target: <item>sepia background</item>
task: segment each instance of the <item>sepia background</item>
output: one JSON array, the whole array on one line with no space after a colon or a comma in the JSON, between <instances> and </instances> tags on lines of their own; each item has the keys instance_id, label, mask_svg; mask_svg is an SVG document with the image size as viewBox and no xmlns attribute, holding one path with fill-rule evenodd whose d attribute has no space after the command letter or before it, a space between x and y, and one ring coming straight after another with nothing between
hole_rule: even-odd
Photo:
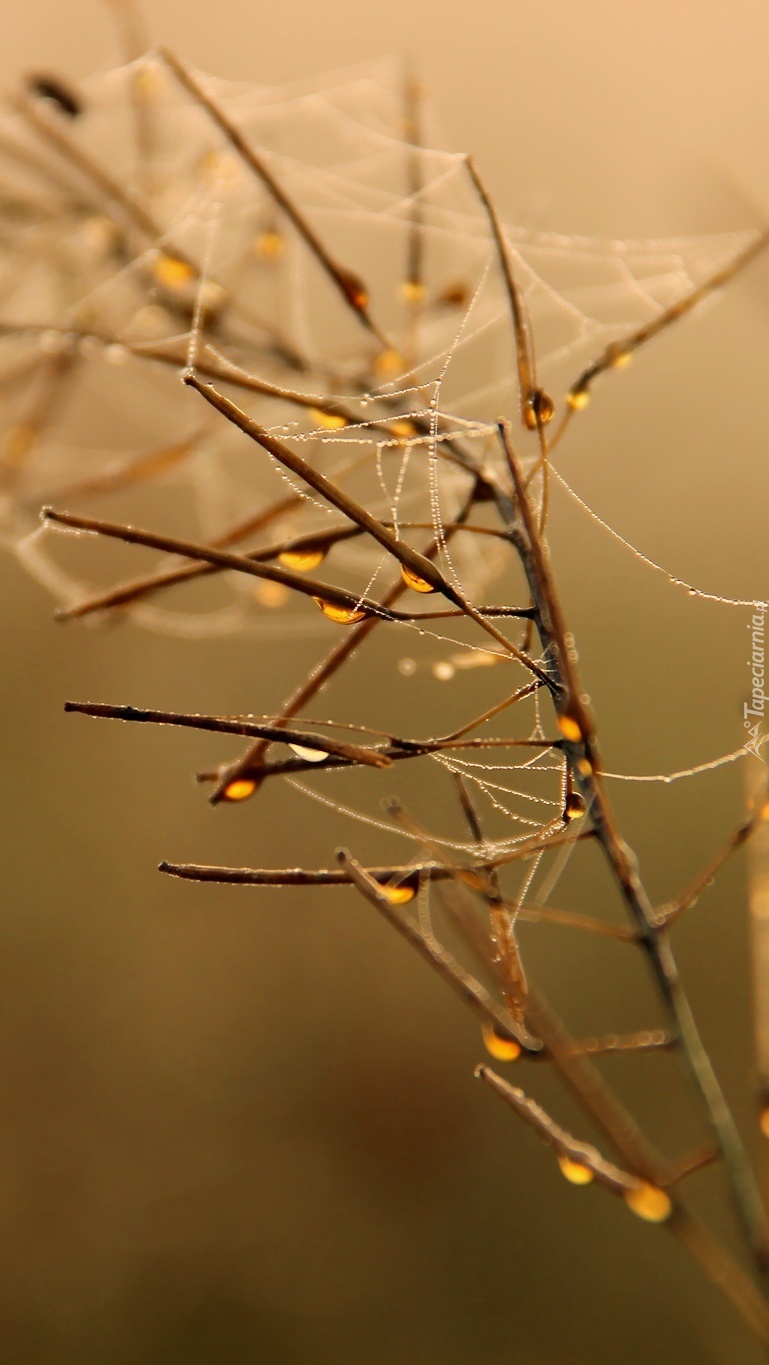
<instances>
[{"instance_id":1,"label":"sepia background","mask_svg":"<svg viewBox=\"0 0 769 1365\"><path fill-rule=\"evenodd\" d=\"M126 627L97 631L52 623L50 600L9 555L0 562L3 817L0 1164L0 1352L9 1365L347 1365L613 1365L622 1362L746 1362L762 1358L730 1311L665 1233L641 1223L601 1191L568 1187L543 1147L471 1077L483 1051L475 1022L352 893L298 894L176 883L155 872L160 858L253 866L327 862L351 833L280 800L211 810L190 775L223 750L205 737L112 726L62 714L65 698L81 698L228 713L274 709L317 646L167 640ZM396 1L377 7L346 0L264 6L231 0L155 0L144 7L152 34L204 70L235 79L280 83L385 54L411 54L439 112L449 146L472 151L506 219L540 230L638 240L757 226L769 212L769 13L762 4L647 4ZM761 261L722 299L657 342L602 390L564 447L564 468L583 498L634 544L680 577L726 596L768 595L769 261ZM550 536L609 768L648 773L687 767L739 747L748 675L744 645L747 613L679 595L557 498ZM718 1070L757 1161L763 1161L755 1117L744 864L734 863L676 933L682 968ZM620 792L617 802L655 898L672 897L741 817L743 764L680 784ZM106 3L31 0L3 15L0 72L6 93L22 71L54 69L73 80L120 60ZM547 991L577 1032L658 1025L657 1007L640 972L606 951L590 966L566 935L551 932L534 951L547 966ZM673 1154L703 1138L669 1058L607 1061L605 1071L660 1143ZM695 1179L691 1197L729 1242L735 1238L717 1172ZM546 1075L510 1072L578 1130L580 1121ZM413 682L415 724L426 724L444 694L427 678ZM387 686L397 671L383 654L374 656Z\"/></svg>"}]
</instances>

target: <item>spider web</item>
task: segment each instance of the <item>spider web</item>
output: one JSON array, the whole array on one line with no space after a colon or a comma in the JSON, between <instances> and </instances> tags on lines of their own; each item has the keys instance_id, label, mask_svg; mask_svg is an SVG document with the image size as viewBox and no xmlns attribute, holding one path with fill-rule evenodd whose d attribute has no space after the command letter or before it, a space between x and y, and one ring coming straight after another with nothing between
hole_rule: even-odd
<instances>
[{"instance_id":1,"label":"spider web","mask_svg":"<svg viewBox=\"0 0 769 1365\"><path fill-rule=\"evenodd\" d=\"M393 574L393 558L368 536L355 533L328 501L197 401L178 381L184 370L212 379L247 414L414 546L434 536L441 571L485 621L505 625L493 607L526 600L524 579L509 583L510 550L476 508L472 534L459 525L476 469L506 477L496 419L519 411L520 396L509 301L489 222L462 155L439 149L434 117L410 91L397 64L381 63L285 90L205 80L205 90L250 144L332 258L364 283L374 327L347 308L290 216L162 63L151 57L86 84L83 115L70 125L58 109L28 98L0 130L3 253L0 271L0 388L6 401L0 497L4 540L66 611L140 572L172 574L190 562L168 555L139 571L133 547L104 555L104 580L95 582L93 543L36 520L41 503L247 554L298 572L321 570L360 607L384 599ZM537 380L557 398L607 346L658 319L747 248L754 234L734 232L693 239L606 242L504 228L505 245L536 346ZM311 600L277 580L224 571L144 589L93 618L118 610L148 629L192 638L221 635L328 639L335 628ZM482 802L487 848L501 855L560 822L566 793L563 763L547 746L516 760L443 751L419 761L430 773L416 795L461 778ZM465 619L441 620L415 608L413 619L390 622L403 677L428 667L437 683L468 675L480 697L505 668L504 689L520 685L519 666ZM343 774L358 803L337 800L338 769L321 789L301 776L286 779L306 796L398 839L419 837L379 816L370 773ZM520 454L537 496L543 495L536 433L522 434ZM547 727L534 694L522 703L527 721L514 732L542 741ZM431 840L459 855L478 848L449 821ZM515 893L520 904L538 876L537 857ZM674 776L690 775L738 757L734 753ZM145 146L137 145L137 110L145 118ZM549 866L542 885L549 894L559 873Z\"/></svg>"}]
</instances>

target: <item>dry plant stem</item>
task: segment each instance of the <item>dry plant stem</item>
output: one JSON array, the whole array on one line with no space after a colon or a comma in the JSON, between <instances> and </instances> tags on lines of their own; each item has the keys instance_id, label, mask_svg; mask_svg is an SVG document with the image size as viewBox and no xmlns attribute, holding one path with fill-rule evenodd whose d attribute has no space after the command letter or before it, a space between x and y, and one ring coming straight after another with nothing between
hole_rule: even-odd
<instances>
[{"instance_id":1,"label":"dry plant stem","mask_svg":"<svg viewBox=\"0 0 769 1365\"><path fill-rule=\"evenodd\" d=\"M664 1226L686 1247L712 1281L722 1289L745 1322L763 1344L769 1345L769 1310L747 1275L702 1225L689 1214L678 1198L673 1198L673 1211ZM488 993L435 940L426 936L401 908L391 905L381 885L346 853L340 851L339 858L357 889L398 931L481 1018L501 1026L490 1014ZM638 1186L638 1177L603 1159L595 1148L577 1141L538 1105L484 1066L476 1072L526 1121L532 1124L546 1141L572 1160L588 1166L596 1178L614 1193L623 1196ZM634 1152L640 1139L640 1159L633 1167L657 1184L660 1179L660 1162L649 1154L629 1115L627 1131L619 1130L620 1144ZM574 1067L581 1064L582 1071L595 1074L601 1091L606 1089L589 1063L562 1050L557 1055L559 1070L575 1075ZM594 1112L597 1095L588 1093L581 1096L602 1127L607 1120L599 1104ZM709 1153L688 1165L689 1171L700 1168L713 1155ZM668 1187L687 1173L683 1167L664 1182ZM501 1028L515 1036L515 1026L502 1016ZM609 1124L616 1118L616 1102L608 1091L611 1106ZM538 1055L545 1060L551 1055L548 1050Z\"/></svg>"},{"instance_id":2,"label":"dry plant stem","mask_svg":"<svg viewBox=\"0 0 769 1365\"><path fill-rule=\"evenodd\" d=\"M646 1140L634 1118L606 1084L595 1066L589 1061L556 1014L537 991L529 991L526 1006L527 1018L544 1045L546 1055L553 1063L563 1082L613 1145L615 1150L632 1169L655 1183L665 1182L672 1174L669 1165ZM485 933L479 942L475 918L462 912L461 901L474 893L488 904L489 868L485 877L469 877L465 869L454 863L454 883L443 883L444 899L454 924L470 947L488 967L488 939ZM504 964L491 962L497 976L502 976ZM432 851L430 835L424 835L421 840ZM481 832L476 816L472 822Z\"/></svg>"},{"instance_id":3,"label":"dry plant stem","mask_svg":"<svg viewBox=\"0 0 769 1365\"><path fill-rule=\"evenodd\" d=\"M760 805L751 817L739 825L722 847L696 876L685 890L675 901L667 903L657 908L656 917L660 924L668 927L685 911L694 905L704 890L708 887L727 860L749 840L754 838L767 819Z\"/></svg>"},{"instance_id":4,"label":"dry plant stem","mask_svg":"<svg viewBox=\"0 0 769 1365\"><path fill-rule=\"evenodd\" d=\"M345 760L350 763L379 768L391 766L392 760L386 753L375 749L346 744L325 736L321 739L309 732L239 720L153 711L127 706L118 707L95 703L64 702L64 710L93 716L157 724L166 724L216 732L252 736L289 744L294 744Z\"/></svg>"},{"instance_id":5,"label":"dry plant stem","mask_svg":"<svg viewBox=\"0 0 769 1365\"><path fill-rule=\"evenodd\" d=\"M609 1162L592 1146L578 1141L565 1129L554 1121L541 1105L529 1098L522 1089L511 1085L485 1065L479 1065L475 1072L476 1077L483 1080L522 1119L536 1130L540 1137L560 1155L564 1155L574 1162L586 1166L593 1174L598 1182L615 1194L623 1195L631 1191L637 1184L637 1178Z\"/></svg>"},{"instance_id":6,"label":"dry plant stem","mask_svg":"<svg viewBox=\"0 0 769 1365\"><path fill-rule=\"evenodd\" d=\"M683 1244L700 1265L707 1277L723 1291L747 1325L764 1346L769 1347L769 1309L749 1278L703 1225L688 1212L678 1199L673 1197L671 1216L661 1226ZM541 1106L528 1098L522 1090L511 1086L486 1066L478 1066L476 1073L517 1115L534 1128L545 1142L570 1159L589 1168L597 1181L614 1194L624 1196L639 1184L633 1176L608 1162L593 1148L577 1141L565 1130L555 1123Z\"/></svg>"},{"instance_id":7,"label":"dry plant stem","mask_svg":"<svg viewBox=\"0 0 769 1365\"><path fill-rule=\"evenodd\" d=\"M737 1129L701 1039L679 975L668 937L662 931L639 878L634 856L619 834L603 788L592 722L581 699L581 685L567 643L565 626L546 547L541 537L506 424L501 424L500 432L512 476L522 528L516 539L532 597L539 613L538 627L544 652L555 674L554 704L564 729L566 754L590 812L596 834L606 856L646 956L663 1003L680 1040L680 1048L722 1154L733 1203L763 1282L769 1265L769 1225L760 1191Z\"/></svg>"},{"instance_id":8,"label":"dry plant stem","mask_svg":"<svg viewBox=\"0 0 769 1365\"><path fill-rule=\"evenodd\" d=\"M221 717L173 712L122 705L86 702L64 702L65 711L121 721L167 725L219 733L256 737L270 741L296 745L315 750L327 760L337 759L339 763L324 762L323 769L340 765L363 765L377 767L390 767L394 761L413 759L452 749L474 749L491 747L545 749L555 746L560 741L503 739L454 741L437 739L398 741L377 748L352 745L310 732L247 717ZM300 760L296 767L290 759L291 771L319 770L319 764ZM588 923L587 918L563 913L563 923ZM606 926L607 931L613 936L626 934Z\"/></svg>"},{"instance_id":9,"label":"dry plant stem","mask_svg":"<svg viewBox=\"0 0 769 1365\"><path fill-rule=\"evenodd\" d=\"M448 582L432 562L402 541L384 524L282 442L276 439L210 385L202 385L193 374L186 374L183 381L195 389L214 407L288 469L300 478L368 534L403 566L430 584L434 591L441 593L466 616L474 621L512 656L525 666L533 675L546 685L551 681L537 663L504 636Z\"/></svg>"},{"instance_id":10,"label":"dry plant stem","mask_svg":"<svg viewBox=\"0 0 769 1365\"><path fill-rule=\"evenodd\" d=\"M761 822L750 842L748 858L748 897L753 983L753 1014L759 1112L762 1129L766 1135L767 1113L769 1109L769 789L766 761L749 762L746 778L748 799L755 807Z\"/></svg>"},{"instance_id":11,"label":"dry plant stem","mask_svg":"<svg viewBox=\"0 0 769 1365\"><path fill-rule=\"evenodd\" d=\"M587 366L570 389L568 397L569 404L564 424L576 409L571 400L582 395L587 395L593 382L607 371L615 367L642 346L696 308L699 303L729 282L758 256L769 244L769 227L760 232L748 245L722 268L652 321L631 332L620 340L610 343L601 354ZM562 433L560 429L557 434L559 440Z\"/></svg>"},{"instance_id":12,"label":"dry plant stem","mask_svg":"<svg viewBox=\"0 0 769 1365\"><path fill-rule=\"evenodd\" d=\"M208 96L200 84L185 65L165 48L159 48L158 55L182 86L206 112L247 166L251 169L292 224L341 295L347 305L386 350L392 349L388 340L373 321L367 307L366 292L361 282L352 273L333 260L318 236L276 179L266 164L214 101Z\"/></svg>"},{"instance_id":13,"label":"dry plant stem","mask_svg":"<svg viewBox=\"0 0 769 1365\"><path fill-rule=\"evenodd\" d=\"M439 973L484 1022L511 1033L527 1051L538 1050L538 1044L516 1018L495 1004L489 992L450 954L434 938L426 936L416 923L397 906L392 904L382 887L347 851L340 850L337 855L340 864L358 890L387 920Z\"/></svg>"},{"instance_id":14,"label":"dry plant stem","mask_svg":"<svg viewBox=\"0 0 769 1365\"><path fill-rule=\"evenodd\" d=\"M174 876L194 880L257 885L299 885L308 886L349 883L350 878L340 872L327 869L267 869L233 868L192 864L175 864L165 860L160 865L160 870ZM513 850L472 860L464 865L432 859L383 869L365 869L372 875L384 872L395 877L407 877L417 871L432 880L456 879L460 873L466 883L472 880L473 871L482 874L488 870L525 858L543 849L557 847L560 841L556 838L546 841L534 837L523 841ZM482 884L480 876L474 880L479 888ZM579 837L590 838L590 833Z\"/></svg>"},{"instance_id":15,"label":"dry plant stem","mask_svg":"<svg viewBox=\"0 0 769 1365\"><path fill-rule=\"evenodd\" d=\"M413 613L394 610L374 600L275 565L261 563L258 559L166 536L162 536L130 526L63 512L47 507L41 513L44 520L73 529L85 531L212 564L221 569L239 571L258 578L271 580L314 600L321 600L351 611L361 610L367 614L390 621L412 622L416 620L446 619L464 615L463 610ZM530 617L530 608L490 608L490 613L508 617ZM64 620L70 613L65 610L59 617Z\"/></svg>"},{"instance_id":16,"label":"dry plant stem","mask_svg":"<svg viewBox=\"0 0 769 1365\"><path fill-rule=\"evenodd\" d=\"M498 258L500 262L512 320L517 362L519 391L522 419L525 426L529 427L534 389L533 365L530 338L523 303L510 264L501 224L492 200L471 158L467 156L466 163L468 173L485 211L490 224Z\"/></svg>"},{"instance_id":17,"label":"dry plant stem","mask_svg":"<svg viewBox=\"0 0 769 1365\"><path fill-rule=\"evenodd\" d=\"M81 619L94 612L124 606L169 587L200 577L214 575L224 571L220 565L195 562L127 581L55 612L57 620ZM325 552L340 542L355 538L362 534L360 528L347 526L327 532L315 531L292 537L259 550L247 551L245 557L255 562L268 562L287 553L320 549ZM215 548L224 548L254 533L299 504L302 500L296 496L283 500L259 516L240 523L209 542ZM80 485L71 485L61 491L62 495L72 496L110 491L122 481L133 482L144 476L144 461L149 457L140 457L111 476L107 475ZM510 615L530 620L533 615L533 608L483 607L483 612L488 615ZM465 530L472 534L486 534L499 538L504 534L488 528L445 523L444 530ZM431 529L428 523L400 522L400 529ZM508 705L507 701L498 705L493 714ZM383 520L384 526L393 524Z\"/></svg>"}]
</instances>

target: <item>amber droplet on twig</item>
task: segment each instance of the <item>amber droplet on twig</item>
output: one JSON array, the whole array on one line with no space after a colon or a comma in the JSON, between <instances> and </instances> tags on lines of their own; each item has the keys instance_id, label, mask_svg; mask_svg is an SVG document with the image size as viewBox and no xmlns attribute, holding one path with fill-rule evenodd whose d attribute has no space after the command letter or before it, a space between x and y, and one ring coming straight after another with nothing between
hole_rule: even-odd
<instances>
[{"instance_id":1,"label":"amber droplet on twig","mask_svg":"<svg viewBox=\"0 0 769 1365\"><path fill-rule=\"evenodd\" d=\"M420 576L407 566L402 564L401 567L401 574L404 582L407 586L415 591L425 594L437 591L437 588Z\"/></svg>"},{"instance_id":2,"label":"amber droplet on twig","mask_svg":"<svg viewBox=\"0 0 769 1365\"><path fill-rule=\"evenodd\" d=\"M567 393L566 399L567 405L572 411L582 411L589 405L590 399L590 393L587 387L581 387L577 385Z\"/></svg>"},{"instance_id":3,"label":"amber droplet on twig","mask_svg":"<svg viewBox=\"0 0 769 1365\"><path fill-rule=\"evenodd\" d=\"M564 738L571 742L576 743L580 741L583 737L581 728L576 719L566 713L558 717L557 725Z\"/></svg>"},{"instance_id":4,"label":"amber droplet on twig","mask_svg":"<svg viewBox=\"0 0 769 1365\"><path fill-rule=\"evenodd\" d=\"M373 369L376 376L383 379L402 373L405 367L405 362L400 353L393 349L386 349L379 354L374 361Z\"/></svg>"},{"instance_id":5,"label":"amber droplet on twig","mask_svg":"<svg viewBox=\"0 0 769 1365\"><path fill-rule=\"evenodd\" d=\"M155 261L152 272L156 283L170 292L177 292L186 288L196 279L196 273L192 266L182 259L166 254L161 254Z\"/></svg>"},{"instance_id":6,"label":"amber droplet on twig","mask_svg":"<svg viewBox=\"0 0 769 1365\"><path fill-rule=\"evenodd\" d=\"M564 1178L574 1185L581 1186L592 1183L594 1179L594 1173L590 1168L582 1163L574 1161L561 1152L557 1158L559 1167Z\"/></svg>"},{"instance_id":7,"label":"amber droplet on twig","mask_svg":"<svg viewBox=\"0 0 769 1365\"><path fill-rule=\"evenodd\" d=\"M256 790L257 784L255 780L246 778L242 778L231 781L224 789L223 794L223 799L233 802L237 802L245 800L252 796Z\"/></svg>"},{"instance_id":8,"label":"amber droplet on twig","mask_svg":"<svg viewBox=\"0 0 769 1365\"><path fill-rule=\"evenodd\" d=\"M350 271L339 271L339 279L345 295L354 308L362 310L368 306L369 300L369 295L361 279Z\"/></svg>"},{"instance_id":9,"label":"amber droplet on twig","mask_svg":"<svg viewBox=\"0 0 769 1365\"><path fill-rule=\"evenodd\" d=\"M628 1207L641 1219L654 1223L661 1223L667 1220L672 1212L672 1201L665 1191L656 1186L646 1182L640 1182L625 1193L623 1197Z\"/></svg>"},{"instance_id":10,"label":"amber droplet on twig","mask_svg":"<svg viewBox=\"0 0 769 1365\"><path fill-rule=\"evenodd\" d=\"M348 625L357 623L366 617L367 613L364 609L356 608L350 608L339 605L318 597L313 598L323 614L330 620L338 624Z\"/></svg>"},{"instance_id":11,"label":"amber droplet on twig","mask_svg":"<svg viewBox=\"0 0 769 1365\"><path fill-rule=\"evenodd\" d=\"M312 407L308 410L310 415L316 424L328 430L340 430L349 425L348 420L344 416L321 409Z\"/></svg>"},{"instance_id":12,"label":"amber droplet on twig","mask_svg":"<svg viewBox=\"0 0 769 1365\"><path fill-rule=\"evenodd\" d=\"M396 884L388 884L380 883L380 890L390 904L397 906L406 904L410 902L415 898L417 889L416 883L407 881Z\"/></svg>"},{"instance_id":13,"label":"amber droplet on twig","mask_svg":"<svg viewBox=\"0 0 769 1365\"><path fill-rule=\"evenodd\" d=\"M281 234L273 230L267 230L260 233L256 238L253 245L255 255L261 260L269 262L275 262L283 256L285 248L285 242Z\"/></svg>"},{"instance_id":14,"label":"amber droplet on twig","mask_svg":"<svg viewBox=\"0 0 769 1365\"><path fill-rule=\"evenodd\" d=\"M528 429L534 431L540 426L546 425L552 420L555 409L553 401L544 390L537 388L532 390L525 405L523 415L525 424Z\"/></svg>"},{"instance_id":15,"label":"amber droplet on twig","mask_svg":"<svg viewBox=\"0 0 769 1365\"><path fill-rule=\"evenodd\" d=\"M484 1024L482 1030L483 1041L487 1051L496 1060L502 1062L514 1062L520 1057L522 1049L519 1043L510 1035L506 1034L489 1024Z\"/></svg>"},{"instance_id":16,"label":"amber droplet on twig","mask_svg":"<svg viewBox=\"0 0 769 1365\"><path fill-rule=\"evenodd\" d=\"M769 1104L763 1108L759 1119L759 1123L762 1134L769 1139Z\"/></svg>"},{"instance_id":17,"label":"amber droplet on twig","mask_svg":"<svg viewBox=\"0 0 769 1365\"><path fill-rule=\"evenodd\" d=\"M260 606L274 610L284 607L289 596L289 590L283 583L267 579L256 581L253 590L254 599Z\"/></svg>"},{"instance_id":18,"label":"amber droplet on twig","mask_svg":"<svg viewBox=\"0 0 769 1365\"><path fill-rule=\"evenodd\" d=\"M609 362L612 368L619 369L625 368L632 362L633 356L633 351L629 349L618 348L616 352L611 355Z\"/></svg>"},{"instance_id":19,"label":"amber droplet on twig","mask_svg":"<svg viewBox=\"0 0 769 1365\"><path fill-rule=\"evenodd\" d=\"M468 287L463 282L456 282L447 286L438 297L438 303L446 306L455 307L461 307L467 302L469 295Z\"/></svg>"},{"instance_id":20,"label":"amber droplet on twig","mask_svg":"<svg viewBox=\"0 0 769 1365\"><path fill-rule=\"evenodd\" d=\"M584 799L580 793L576 792L569 792L566 798L562 817L565 823L569 823L574 820L584 817L586 809L586 805Z\"/></svg>"},{"instance_id":21,"label":"amber droplet on twig","mask_svg":"<svg viewBox=\"0 0 769 1365\"><path fill-rule=\"evenodd\" d=\"M288 569L299 572L310 572L321 564L326 556L327 552L326 548L313 548L309 548L282 551L278 556L279 563Z\"/></svg>"},{"instance_id":22,"label":"amber droplet on twig","mask_svg":"<svg viewBox=\"0 0 769 1365\"><path fill-rule=\"evenodd\" d=\"M418 435L417 429L413 423L405 419L399 419L388 424L388 430L394 435L401 439L411 439Z\"/></svg>"},{"instance_id":23,"label":"amber droplet on twig","mask_svg":"<svg viewBox=\"0 0 769 1365\"><path fill-rule=\"evenodd\" d=\"M422 301L425 296L425 288L423 284L417 280L407 279L401 283L399 291L402 299L408 303L414 305Z\"/></svg>"}]
</instances>

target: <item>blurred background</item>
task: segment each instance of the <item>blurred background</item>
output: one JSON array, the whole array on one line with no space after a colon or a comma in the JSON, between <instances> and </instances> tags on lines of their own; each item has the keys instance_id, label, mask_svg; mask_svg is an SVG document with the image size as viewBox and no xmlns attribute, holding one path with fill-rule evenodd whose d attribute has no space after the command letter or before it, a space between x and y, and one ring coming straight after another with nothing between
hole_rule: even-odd
<instances>
[{"instance_id":1,"label":"blurred background","mask_svg":"<svg viewBox=\"0 0 769 1365\"><path fill-rule=\"evenodd\" d=\"M191 774L228 752L208 737L114 726L62 714L66 697L235 713L273 709L321 647L313 640L275 650L247 641L176 641L125 627L95 631L52 623L49 598L10 556L0 561L3 823L0 1234L3 1360L20 1365L222 1365L253 1360L273 1364L610 1365L617 1361L751 1362L762 1358L725 1303L664 1233L641 1223L599 1190L568 1187L538 1140L471 1078L483 1051L475 1022L352 892L295 894L171 882L154 871L160 858L254 866L295 864L300 834L309 864L327 865L351 831L280 798L212 810ZM769 210L767 46L769 14L762 4L539 5L394 0L377 9L342 0L266 7L157 0L143 8L152 34L204 70L229 78L278 84L388 54L412 56L454 148L472 151L505 217L530 229L623 240L688 236L762 224ZM769 259L754 264L718 302L656 342L602 390L563 445L563 471L591 507L645 553L702 589L735 597L769 596L766 375L769 356ZM678 594L557 496L550 535L609 770L648 773L684 768L738 748L747 687L746 612ZM719 1072L756 1161L763 1162L755 1112L744 864L734 863L675 933L683 972ZM616 802L654 898L672 897L741 818L742 763L682 783L617 789ZM578 1033L660 1024L640 965L545 929L531 947L552 998ZM73 81L120 60L108 4L32 0L6 22L0 67L5 92L28 70L56 70ZM673 1155L703 1136L670 1058L608 1059L604 1072ZM549 1076L522 1068L509 1073L581 1133L586 1129ZM694 1205L734 1242L717 1172L692 1182ZM441 683L421 672L411 683L416 728L442 703ZM381 650L371 657L395 687L397 669Z\"/></svg>"}]
</instances>

